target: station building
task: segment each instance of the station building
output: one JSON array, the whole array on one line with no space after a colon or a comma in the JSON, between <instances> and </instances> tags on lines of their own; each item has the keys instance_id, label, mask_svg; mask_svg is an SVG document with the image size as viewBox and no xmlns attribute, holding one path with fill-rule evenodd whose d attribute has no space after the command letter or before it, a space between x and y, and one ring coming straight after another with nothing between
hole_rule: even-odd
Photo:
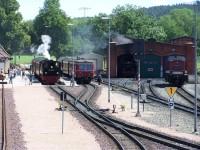
<instances>
[{"instance_id":1,"label":"station building","mask_svg":"<svg viewBox=\"0 0 200 150\"><path fill-rule=\"evenodd\" d=\"M0 45L0 70L3 69L4 73L8 73L8 70L10 66L10 61L11 57L6 51L3 47L4 46Z\"/></svg>"},{"instance_id":2,"label":"station building","mask_svg":"<svg viewBox=\"0 0 200 150\"><path fill-rule=\"evenodd\" d=\"M123 40L118 38L112 39L110 47L110 75L112 78L116 77L127 78L136 77L138 68L140 61L140 73L141 77L146 78L158 78L163 77L165 70L165 61L168 56L176 54L185 56L186 60L186 68L189 74L194 74L194 58L195 54L194 49L194 41L192 37L187 37L185 36L173 39L166 43L158 42L152 39L146 41L142 39L130 39L124 38ZM108 63L108 56L107 61Z\"/></svg>"}]
</instances>

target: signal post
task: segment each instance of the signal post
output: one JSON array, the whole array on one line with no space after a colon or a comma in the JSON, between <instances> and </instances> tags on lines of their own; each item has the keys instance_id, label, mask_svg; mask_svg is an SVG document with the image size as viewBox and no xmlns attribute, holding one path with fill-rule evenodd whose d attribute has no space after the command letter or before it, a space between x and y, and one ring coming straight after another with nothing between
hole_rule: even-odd
<instances>
[{"instance_id":1,"label":"signal post","mask_svg":"<svg viewBox=\"0 0 200 150\"><path fill-rule=\"evenodd\" d=\"M169 95L168 106L169 104L170 112L170 126L171 128L172 120L172 109L174 109L174 98L173 97L177 89L177 87L166 87L167 94Z\"/></svg>"}]
</instances>

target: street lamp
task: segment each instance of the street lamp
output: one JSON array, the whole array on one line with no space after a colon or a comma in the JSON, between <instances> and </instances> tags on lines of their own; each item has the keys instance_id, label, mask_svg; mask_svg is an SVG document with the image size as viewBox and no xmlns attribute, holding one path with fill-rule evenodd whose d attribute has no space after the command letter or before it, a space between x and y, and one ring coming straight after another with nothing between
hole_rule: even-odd
<instances>
[{"instance_id":1,"label":"street lamp","mask_svg":"<svg viewBox=\"0 0 200 150\"><path fill-rule=\"evenodd\" d=\"M73 87L74 85L74 55L73 42L73 26L72 28L73 24L71 23L70 23L67 25L72 27L71 36L72 52L72 76L71 81Z\"/></svg>"},{"instance_id":2,"label":"street lamp","mask_svg":"<svg viewBox=\"0 0 200 150\"><path fill-rule=\"evenodd\" d=\"M197 8L200 3L199 1L196 1L196 4L194 4L194 31L195 29L194 34L194 38L195 54L194 64L195 76L195 99L194 114L194 133L195 133L199 132L197 130Z\"/></svg>"},{"instance_id":3,"label":"street lamp","mask_svg":"<svg viewBox=\"0 0 200 150\"><path fill-rule=\"evenodd\" d=\"M110 102L110 18L108 17L102 17L103 20L108 20L108 25L109 23L108 27L109 31L109 35L108 48L108 102Z\"/></svg>"},{"instance_id":4,"label":"street lamp","mask_svg":"<svg viewBox=\"0 0 200 150\"><path fill-rule=\"evenodd\" d=\"M137 112L135 116L137 117L141 117L140 111L139 107L140 109L139 105L140 101L140 58L139 58L136 60L137 61L138 67L137 79L138 81L138 92L137 105ZM135 54L137 57L137 53ZM139 57L139 54L138 56Z\"/></svg>"}]
</instances>

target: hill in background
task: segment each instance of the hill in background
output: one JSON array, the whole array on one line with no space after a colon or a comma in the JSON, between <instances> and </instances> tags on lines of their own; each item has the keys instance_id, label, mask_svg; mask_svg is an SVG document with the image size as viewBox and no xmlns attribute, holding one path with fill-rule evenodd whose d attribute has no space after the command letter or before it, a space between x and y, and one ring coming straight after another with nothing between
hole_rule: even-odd
<instances>
[{"instance_id":1,"label":"hill in background","mask_svg":"<svg viewBox=\"0 0 200 150\"><path fill-rule=\"evenodd\" d=\"M174 9L181 9L183 8L194 9L194 6L191 4L178 4L176 5L168 5L164 6L166 5L160 6L155 6L147 8L142 8L142 9L145 13L145 14L156 17L156 18L160 18L158 17L169 14L170 11Z\"/></svg>"}]
</instances>

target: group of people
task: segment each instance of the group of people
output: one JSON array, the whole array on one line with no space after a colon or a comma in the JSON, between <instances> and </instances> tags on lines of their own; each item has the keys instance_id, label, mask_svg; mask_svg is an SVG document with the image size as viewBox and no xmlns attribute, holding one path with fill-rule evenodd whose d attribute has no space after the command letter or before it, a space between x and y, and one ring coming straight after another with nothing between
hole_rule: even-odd
<instances>
[{"instance_id":1,"label":"group of people","mask_svg":"<svg viewBox=\"0 0 200 150\"><path fill-rule=\"evenodd\" d=\"M25 80L25 86L28 82L28 78L25 73L25 70L21 68L14 68L12 67L8 69L8 72L9 84L13 84L13 80L17 75L22 77L23 80ZM32 74L30 74L30 80L29 78L30 81L29 83L31 86L32 82Z\"/></svg>"}]
</instances>

